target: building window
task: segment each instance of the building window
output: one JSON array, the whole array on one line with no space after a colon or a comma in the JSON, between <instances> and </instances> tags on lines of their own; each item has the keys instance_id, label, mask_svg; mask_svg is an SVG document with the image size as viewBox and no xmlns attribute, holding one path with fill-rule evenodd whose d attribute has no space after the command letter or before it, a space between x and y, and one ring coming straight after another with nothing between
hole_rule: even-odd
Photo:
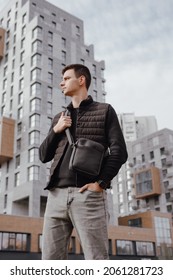
<instances>
[{"instance_id":1,"label":"building window","mask_svg":"<svg viewBox=\"0 0 173 280\"><path fill-rule=\"evenodd\" d=\"M52 21L52 27L55 28L56 28L56 22L54 21Z\"/></svg>"},{"instance_id":2,"label":"building window","mask_svg":"<svg viewBox=\"0 0 173 280\"><path fill-rule=\"evenodd\" d=\"M19 168L20 166L20 155L17 155L16 157L15 168Z\"/></svg>"},{"instance_id":3,"label":"building window","mask_svg":"<svg viewBox=\"0 0 173 280\"><path fill-rule=\"evenodd\" d=\"M66 63L66 52L64 51L62 51L62 62L65 63Z\"/></svg>"},{"instance_id":4,"label":"building window","mask_svg":"<svg viewBox=\"0 0 173 280\"><path fill-rule=\"evenodd\" d=\"M154 217L154 222L156 231L156 235L157 243L158 245L166 243L164 244L171 244L171 230L170 223L168 218L160 217Z\"/></svg>"},{"instance_id":5,"label":"building window","mask_svg":"<svg viewBox=\"0 0 173 280\"><path fill-rule=\"evenodd\" d=\"M18 99L18 105L24 104L23 103L23 92L21 92L20 94L19 92Z\"/></svg>"},{"instance_id":6,"label":"building window","mask_svg":"<svg viewBox=\"0 0 173 280\"><path fill-rule=\"evenodd\" d=\"M154 159L154 151L151 151L150 154L150 159Z\"/></svg>"},{"instance_id":7,"label":"building window","mask_svg":"<svg viewBox=\"0 0 173 280\"><path fill-rule=\"evenodd\" d=\"M14 32L16 32L17 28L17 23L15 23L14 26Z\"/></svg>"},{"instance_id":8,"label":"building window","mask_svg":"<svg viewBox=\"0 0 173 280\"><path fill-rule=\"evenodd\" d=\"M23 76L24 74L24 65L23 63L20 67L20 75Z\"/></svg>"},{"instance_id":9,"label":"building window","mask_svg":"<svg viewBox=\"0 0 173 280\"><path fill-rule=\"evenodd\" d=\"M48 33L48 38L49 42L53 42L53 34L50 30Z\"/></svg>"},{"instance_id":10,"label":"building window","mask_svg":"<svg viewBox=\"0 0 173 280\"><path fill-rule=\"evenodd\" d=\"M7 86L7 79L4 79L3 82L3 90L6 90Z\"/></svg>"},{"instance_id":11,"label":"building window","mask_svg":"<svg viewBox=\"0 0 173 280\"><path fill-rule=\"evenodd\" d=\"M9 178L7 176L5 179L5 190L8 190Z\"/></svg>"},{"instance_id":12,"label":"building window","mask_svg":"<svg viewBox=\"0 0 173 280\"><path fill-rule=\"evenodd\" d=\"M13 37L13 42L15 45L16 41L16 33Z\"/></svg>"},{"instance_id":13,"label":"building window","mask_svg":"<svg viewBox=\"0 0 173 280\"><path fill-rule=\"evenodd\" d=\"M48 102L47 105L47 114L51 115L52 113L52 102Z\"/></svg>"},{"instance_id":14,"label":"building window","mask_svg":"<svg viewBox=\"0 0 173 280\"><path fill-rule=\"evenodd\" d=\"M118 197L118 201L119 203L123 203L123 194L119 194Z\"/></svg>"},{"instance_id":15,"label":"building window","mask_svg":"<svg viewBox=\"0 0 173 280\"><path fill-rule=\"evenodd\" d=\"M39 64L40 66L41 62L41 54L38 53L34 54L31 58L31 66L37 66Z\"/></svg>"},{"instance_id":16,"label":"building window","mask_svg":"<svg viewBox=\"0 0 173 280\"><path fill-rule=\"evenodd\" d=\"M21 138L19 138L18 140L17 138L16 146L17 152L20 152L21 148Z\"/></svg>"},{"instance_id":17,"label":"building window","mask_svg":"<svg viewBox=\"0 0 173 280\"><path fill-rule=\"evenodd\" d=\"M13 56L15 56L16 52L16 47L14 45L13 50Z\"/></svg>"},{"instance_id":18,"label":"building window","mask_svg":"<svg viewBox=\"0 0 173 280\"><path fill-rule=\"evenodd\" d=\"M19 90L23 90L24 88L24 78L23 78L19 80Z\"/></svg>"},{"instance_id":19,"label":"building window","mask_svg":"<svg viewBox=\"0 0 173 280\"><path fill-rule=\"evenodd\" d=\"M169 181L164 181L163 184L165 189L167 189L169 185Z\"/></svg>"},{"instance_id":20,"label":"building window","mask_svg":"<svg viewBox=\"0 0 173 280\"><path fill-rule=\"evenodd\" d=\"M40 144L40 132L36 130L35 130L29 133L29 145L38 144Z\"/></svg>"},{"instance_id":21,"label":"building window","mask_svg":"<svg viewBox=\"0 0 173 280\"><path fill-rule=\"evenodd\" d=\"M29 150L28 153L28 162L31 163L39 160L37 159L39 158L38 155L38 148L33 148Z\"/></svg>"},{"instance_id":22,"label":"building window","mask_svg":"<svg viewBox=\"0 0 173 280\"><path fill-rule=\"evenodd\" d=\"M18 109L18 120L21 120L23 117L23 108L22 107Z\"/></svg>"},{"instance_id":23,"label":"building window","mask_svg":"<svg viewBox=\"0 0 173 280\"><path fill-rule=\"evenodd\" d=\"M65 38L61 38L62 49L66 48L66 39Z\"/></svg>"},{"instance_id":24,"label":"building window","mask_svg":"<svg viewBox=\"0 0 173 280\"><path fill-rule=\"evenodd\" d=\"M163 147L161 148L160 149L160 155L165 155L165 148Z\"/></svg>"},{"instance_id":25,"label":"building window","mask_svg":"<svg viewBox=\"0 0 173 280\"><path fill-rule=\"evenodd\" d=\"M48 87L47 90L47 99L50 100L52 99L52 90L53 92L52 87Z\"/></svg>"},{"instance_id":26,"label":"building window","mask_svg":"<svg viewBox=\"0 0 173 280\"><path fill-rule=\"evenodd\" d=\"M30 112L36 111L40 111L41 107L41 100L39 98L35 98L31 100L30 103Z\"/></svg>"},{"instance_id":27,"label":"building window","mask_svg":"<svg viewBox=\"0 0 173 280\"><path fill-rule=\"evenodd\" d=\"M18 14L17 10L15 13L15 20L17 20Z\"/></svg>"},{"instance_id":28,"label":"building window","mask_svg":"<svg viewBox=\"0 0 173 280\"><path fill-rule=\"evenodd\" d=\"M32 44L32 52L40 51L42 48L42 41L40 40L35 40Z\"/></svg>"},{"instance_id":29,"label":"building window","mask_svg":"<svg viewBox=\"0 0 173 280\"><path fill-rule=\"evenodd\" d=\"M31 96L40 95L41 93L41 84L37 82L31 85Z\"/></svg>"},{"instance_id":30,"label":"building window","mask_svg":"<svg viewBox=\"0 0 173 280\"><path fill-rule=\"evenodd\" d=\"M165 167L166 167L166 158L162 159L161 160L162 168Z\"/></svg>"},{"instance_id":31,"label":"building window","mask_svg":"<svg viewBox=\"0 0 173 280\"><path fill-rule=\"evenodd\" d=\"M77 37L80 37L80 26L76 25L76 33Z\"/></svg>"},{"instance_id":32,"label":"building window","mask_svg":"<svg viewBox=\"0 0 173 280\"><path fill-rule=\"evenodd\" d=\"M90 52L87 48L86 50L86 54L89 58L90 54Z\"/></svg>"},{"instance_id":33,"label":"building window","mask_svg":"<svg viewBox=\"0 0 173 280\"><path fill-rule=\"evenodd\" d=\"M9 29L6 33L6 36L8 40L10 37L10 32Z\"/></svg>"},{"instance_id":34,"label":"building window","mask_svg":"<svg viewBox=\"0 0 173 280\"><path fill-rule=\"evenodd\" d=\"M139 172L141 173L136 174L135 178L136 188L136 193L137 195L141 195L147 193L149 193L153 191L152 178L151 170L146 170L148 171Z\"/></svg>"},{"instance_id":35,"label":"building window","mask_svg":"<svg viewBox=\"0 0 173 280\"><path fill-rule=\"evenodd\" d=\"M119 205L119 213L122 214L124 213L124 205Z\"/></svg>"},{"instance_id":36,"label":"building window","mask_svg":"<svg viewBox=\"0 0 173 280\"><path fill-rule=\"evenodd\" d=\"M49 70L53 70L53 59L49 58L48 59L48 68Z\"/></svg>"},{"instance_id":37,"label":"building window","mask_svg":"<svg viewBox=\"0 0 173 280\"><path fill-rule=\"evenodd\" d=\"M97 88L97 78L93 77L93 85L95 91Z\"/></svg>"},{"instance_id":38,"label":"building window","mask_svg":"<svg viewBox=\"0 0 173 280\"><path fill-rule=\"evenodd\" d=\"M94 76L96 76L96 65L93 64L92 67L92 71Z\"/></svg>"},{"instance_id":39,"label":"building window","mask_svg":"<svg viewBox=\"0 0 173 280\"><path fill-rule=\"evenodd\" d=\"M15 59L13 59L12 62L12 69L16 68L15 67Z\"/></svg>"},{"instance_id":40,"label":"building window","mask_svg":"<svg viewBox=\"0 0 173 280\"><path fill-rule=\"evenodd\" d=\"M26 23L26 12L22 17L22 24Z\"/></svg>"},{"instance_id":41,"label":"building window","mask_svg":"<svg viewBox=\"0 0 173 280\"><path fill-rule=\"evenodd\" d=\"M36 165L29 167L28 170L28 181L39 180L39 166L34 166Z\"/></svg>"},{"instance_id":42,"label":"building window","mask_svg":"<svg viewBox=\"0 0 173 280\"><path fill-rule=\"evenodd\" d=\"M52 123L52 118L48 117L47 120L47 124L49 129Z\"/></svg>"},{"instance_id":43,"label":"building window","mask_svg":"<svg viewBox=\"0 0 173 280\"><path fill-rule=\"evenodd\" d=\"M21 41L21 48L22 50L25 46L25 39L24 37Z\"/></svg>"},{"instance_id":44,"label":"building window","mask_svg":"<svg viewBox=\"0 0 173 280\"><path fill-rule=\"evenodd\" d=\"M23 62L24 58L25 51L22 51L20 55L20 62Z\"/></svg>"},{"instance_id":45,"label":"building window","mask_svg":"<svg viewBox=\"0 0 173 280\"><path fill-rule=\"evenodd\" d=\"M150 242L144 242L146 241L142 242L138 241L136 243L136 252L138 256L155 256L155 252L154 243Z\"/></svg>"},{"instance_id":46,"label":"building window","mask_svg":"<svg viewBox=\"0 0 173 280\"><path fill-rule=\"evenodd\" d=\"M137 219L132 219L128 220L128 226L135 227L142 227L142 219L140 218L135 218Z\"/></svg>"},{"instance_id":47,"label":"building window","mask_svg":"<svg viewBox=\"0 0 173 280\"><path fill-rule=\"evenodd\" d=\"M8 196L6 193L4 196L4 209L8 208L7 207L7 204Z\"/></svg>"},{"instance_id":48,"label":"building window","mask_svg":"<svg viewBox=\"0 0 173 280\"><path fill-rule=\"evenodd\" d=\"M52 56L53 54L53 46L52 45L48 45L48 55Z\"/></svg>"},{"instance_id":49,"label":"building window","mask_svg":"<svg viewBox=\"0 0 173 280\"><path fill-rule=\"evenodd\" d=\"M22 28L21 35L24 36L26 35L26 26L23 26Z\"/></svg>"},{"instance_id":50,"label":"building window","mask_svg":"<svg viewBox=\"0 0 173 280\"><path fill-rule=\"evenodd\" d=\"M40 18L41 22L44 22L44 16L42 15L40 15Z\"/></svg>"},{"instance_id":51,"label":"building window","mask_svg":"<svg viewBox=\"0 0 173 280\"><path fill-rule=\"evenodd\" d=\"M30 235L25 233L6 232L0 232L0 250L3 251L29 251L30 249Z\"/></svg>"},{"instance_id":52,"label":"building window","mask_svg":"<svg viewBox=\"0 0 173 280\"><path fill-rule=\"evenodd\" d=\"M37 27L33 29L32 34L32 38L36 38L37 36L42 35L42 27L38 26Z\"/></svg>"},{"instance_id":53,"label":"building window","mask_svg":"<svg viewBox=\"0 0 173 280\"><path fill-rule=\"evenodd\" d=\"M30 128L35 127L39 127L40 125L40 115L38 114L32 114L34 115L30 116Z\"/></svg>"},{"instance_id":54,"label":"building window","mask_svg":"<svg viewBox=\"0 0 173 280\"><path fill-rule=\"evenodd\" d=\"M167 169L163 169L162 172L163 178L166 178L167 176Z\"/></svg>"},{"instance_id":55,"label":"building window","mask_svg":"<svg viewBox=\"0 0 173 280\"><path fill-rule=\"evenodd\" d=\"M53 73L48 72L48 83L53 84Z\"/></svg>"},{"instance_id":56,"label":"building window","mask_svg":"<svg viewBox=\"0 0 173 280\"><path fill-rule=\"evenodd\" d=\"M13 95L13 92L14 88L15 87L11 86L10 93L10 97L14 96Z\"/></svg>"},{"instance_id":57,"label":"building window","mask_svg":"<svg viewBox=\"0 0 173 280\"><path fill-rule=\"evenodd\" d=\"M11 75L11 83L15 82L14 81L14 72L12 72Z\"/></svg>"},{"instance_id":58,"label":"building window","mask_svg":"<svg viewBox=\"0 0 173 280\"><path fill-rule=\"evenodd\" d=\"M20 121L17 125L17 134L21 134L22 130L22 123Z\"/></svg>"},{"instance_id":59,"label":"building window","mask_svg":"<svg viewBox=\"0 0 173 280\"><path fill-rule=\"evenodd\" d=\"M9 49L9 42L7 42L6 45L6 51L10 50Z\"/></svg>"},{"instance_id":60,"label":"building window","mask_svg":"<svg viewBox=\"0 0 173 280\"><path fill-rule=\"evenodd\" d=\"M167 212L172 213L173 210L172 205L167 205Z\"/></svg>"},{"instance_id":61,"label":"building window","mask_svg":"<svg viewBox=\"0 0 173 280\"><path fill-rule=\"evenodd\" d=\"M32 70L31 73L31 79L32 81L36 79L40 79L41 77L41 69L40 68L36 68Z\"/></svg>"},{"instance_id":62,"label":"building window","mask_svg":"<svg viewBox=\"0 0 173 280\"><path fill-rule=\"evenodd\" d=\"M5 91L2 95L2 103L6 103L6 101L7 95Z\"/></svg>"},{"instance_id":63,"label":"building window","mask_svg":"<svg viewBox=\"0 0 173 280\"><path fill-rule=\"evenodd\" d=\"M16 174L15 172L14 179L14 185L15 187L19 186L20 177L20 173L18 171Z\"/></svg>"},{"instance_id":64,"label":"building window","mask_svg":"<svg viewBox=\"0 0 173 280\"><path fill-rule=\"evenodd\" d=\"M145 162L145 156L146 155L142 154L142 162Z\"/></svg>"},{"instance_id":65,"label":"building window","mask_svg":"<svg viewBox=\"0 0 173 280\"><path fill-rule=\"evenodd\" d=\"M5 56L5 63L9 62L8 61L8 52Z\"/></svg>"},{"instance_id":66,"label":"building window","mask_svg":"<svg viewBox=\"0 0 173 280\"><path fill-rule=\"evenodd\" d=\"M118 240L116 241L117 255L135 255L134 241L133 243L133 241L123 240Z\"/></svg>"},{"instance_id":67,"label":"building window","mask_svg":"<svg viewBox=\"0 0 173 280\"><path fill-rule=\"evenodd\" d=\"M1 116L3 116L5 111L5 105L1 107Z\"/></svg>"}]
</instances>

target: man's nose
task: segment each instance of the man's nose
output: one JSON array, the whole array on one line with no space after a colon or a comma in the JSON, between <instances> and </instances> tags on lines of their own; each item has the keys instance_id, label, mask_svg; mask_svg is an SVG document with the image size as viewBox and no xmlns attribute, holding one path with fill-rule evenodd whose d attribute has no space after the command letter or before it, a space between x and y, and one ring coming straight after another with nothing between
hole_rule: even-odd
<instances>
[{"instance_id":1,"label":"man's nose","mask_svg":"<svg viewBox=\"0 0 173 280\"><path fill-rule=\"evenodd\" d=\"M64 83L64 81L62 80L59 85L61 86L59 87L63 87Z\"/></svg>"}]
</instances>

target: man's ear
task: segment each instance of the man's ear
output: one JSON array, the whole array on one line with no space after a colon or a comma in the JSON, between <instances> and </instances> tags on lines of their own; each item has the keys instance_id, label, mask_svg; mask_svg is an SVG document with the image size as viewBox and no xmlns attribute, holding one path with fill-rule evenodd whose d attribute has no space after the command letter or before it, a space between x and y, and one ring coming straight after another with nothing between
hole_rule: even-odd
<instances>
[{"instance_id":1,"label":"man's ear","mask_svg":"<svg viewBox=\"0 0 173 280\"><path fill-rule=\"evenodd\" d=\"M84 85L85 83L85 77L86 76L82 75L79 77L79 81L80 85Z\"/></svg>"}]
</instances>

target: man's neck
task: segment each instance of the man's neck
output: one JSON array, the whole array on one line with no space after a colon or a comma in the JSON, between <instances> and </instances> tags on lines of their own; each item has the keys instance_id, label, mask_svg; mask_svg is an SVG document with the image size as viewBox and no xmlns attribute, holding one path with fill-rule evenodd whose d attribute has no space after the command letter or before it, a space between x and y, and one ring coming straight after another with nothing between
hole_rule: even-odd
<instances>
[{"instance_id":1,"label":"man's neck","mask_svg":"<svg viewBox=\"0 0 173 280\"><path fill-rule=\"evenodd\" d=\"M72 99L73 108L79 108L80 104L83 100L87 99L88 95L86 94L82 94L84 95L73 96Z\"/></svg>"}]
</instances>

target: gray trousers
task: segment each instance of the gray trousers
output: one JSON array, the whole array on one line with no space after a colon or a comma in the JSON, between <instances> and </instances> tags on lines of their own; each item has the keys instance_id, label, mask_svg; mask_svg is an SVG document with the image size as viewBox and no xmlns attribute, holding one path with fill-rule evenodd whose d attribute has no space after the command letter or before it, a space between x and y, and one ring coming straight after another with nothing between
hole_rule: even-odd
<instances>
[{"instance_id":1,"label":"gray trousers","mask_svg":"<svg viewBox=\"0 0 173 280\"><path fill-rule=\"evenodd\" d=\"M107 221L107 205L106 192L96 192L87 190L82 193L77 192L80 189L73 187L66 188L57 188L49 192L48 197L44 219L43 232L42 260L63 260L68 258L68 248L70 237L74 227L76 231L83 250L85 259L92 260L96 260L108 259L108 244Z\"/></svg>"}]
</instances>

